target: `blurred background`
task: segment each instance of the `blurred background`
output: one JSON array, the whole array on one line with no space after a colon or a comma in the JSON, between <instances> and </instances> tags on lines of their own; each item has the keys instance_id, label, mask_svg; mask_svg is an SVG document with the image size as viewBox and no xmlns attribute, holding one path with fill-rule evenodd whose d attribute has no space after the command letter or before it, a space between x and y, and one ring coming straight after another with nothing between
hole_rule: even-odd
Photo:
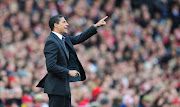
<instances>
[{"instance_id":1,"label":"blurred background","mask_svg":"<svg viewBox=\"0 0 180 107\"><path fill-rule=\"evenodd\" d=\"M82 44L76 45L75 46L78 56L86 72L87 78L85 81L81 82L71 83L72 103L73 107L180 107L180 0L63 0L0 0L0 107L48 107L48 98L46 94L44 94L42 89L35 87L39 81L47 72L45 64L45 59L43 53L44 44L46 39L50 33L50 29L48 23L50 17L59 14L64 15L69 24L69 35L73 36L79 34L105 16L108 15L107 24L105 27L98 29L98 33Z\"/></svg>"}]
</instances>

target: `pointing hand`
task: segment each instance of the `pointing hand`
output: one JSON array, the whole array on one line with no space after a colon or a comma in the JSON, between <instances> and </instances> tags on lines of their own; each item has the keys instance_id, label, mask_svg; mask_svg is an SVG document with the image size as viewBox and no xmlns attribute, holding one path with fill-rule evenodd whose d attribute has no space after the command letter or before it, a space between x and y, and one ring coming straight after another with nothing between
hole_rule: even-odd
<instances>
[{"instance_id":1,"label":"pointing hand","mask_svg":"<svg viewBox=\"0 0 180 107\"><path fill-rule=\"evenodd\" d=\"M106 24L105 20L109 17L107 16L103 18L94 25L97 29L98 27L106 25Z\"/></svg>"}]
</instances>

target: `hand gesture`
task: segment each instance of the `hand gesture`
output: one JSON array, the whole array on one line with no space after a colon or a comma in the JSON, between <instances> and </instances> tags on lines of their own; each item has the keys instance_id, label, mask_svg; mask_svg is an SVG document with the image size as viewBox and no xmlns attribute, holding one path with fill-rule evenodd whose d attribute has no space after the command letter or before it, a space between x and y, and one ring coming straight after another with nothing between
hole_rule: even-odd
<instances>
[{"instance_id":1,"label":"hand gesture","mask_svg":"<svg viewBox=\"0 0 180 107\"><path fill-rule=\"evenodd\" d=\"M79 75L80 77L80 73L78 71L74 70L70 70L69 73L69 75L73 77L77 77Z\"/></svg>"},{"instance_id":2,"label":"hand gesture","mask_svg":"<svg viewBox=\"0 0 180 107\"><path fill-rule=\"evenodd\" d=\"M109 17L107 16L103 18L94 25L97 29L98 27L106 25L105 19L107 19Z\"/></svg>"}]
</instances>

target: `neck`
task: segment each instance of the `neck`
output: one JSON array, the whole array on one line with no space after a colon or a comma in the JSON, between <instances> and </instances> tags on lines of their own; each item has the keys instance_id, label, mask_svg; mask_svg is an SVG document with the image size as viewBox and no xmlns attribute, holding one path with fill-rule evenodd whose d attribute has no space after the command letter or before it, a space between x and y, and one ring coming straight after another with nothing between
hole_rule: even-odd
<instances>
[{"instance_id":1,"label":"neck","mask_svg":"<svg viewBox=\"0 0 180 107\"><path fill-rule=\"evenodd\" d=\"M58 33L62 35L61 31L60 33L59 30L54 29L53 32L54 32Z\"/></svg>"}]
</instances>

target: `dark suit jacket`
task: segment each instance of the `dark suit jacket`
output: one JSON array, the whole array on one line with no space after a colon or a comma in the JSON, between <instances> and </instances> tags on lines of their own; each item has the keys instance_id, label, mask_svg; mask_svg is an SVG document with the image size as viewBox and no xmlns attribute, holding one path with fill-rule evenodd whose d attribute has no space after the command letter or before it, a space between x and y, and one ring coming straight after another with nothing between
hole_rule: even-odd
<instances>
[{"instance_id":1,"label":"dark suit jacket","mask_svg":"<svg viewBox=\"0 0 180 107\"><path fill-rule=\"evenodd\" d=\"M44 54L46 58L46 65L48 73L46 75L39 83L37 86L38 87L44 88L44 92L48 94L58 95L62 95L64 96L69 95L70 91L69 84L69 82L82 81L86 79L86 76L83 68L79 60L78 59L76 52L73 46L74 45L78 44L83 42L89 38L93 35L97 33L96 28L93 26L92 26L79 35L75 36L69 36L63 35L65 38L66 45L69 51L69 57L62 44L64 42L58 38L55 34L51 32L50 36L47 38L44 49ZM79 77L74 78L69 76L69 70L78 70L76 71L80 72L81 76Z\"/></svg>"}]
</instances>

